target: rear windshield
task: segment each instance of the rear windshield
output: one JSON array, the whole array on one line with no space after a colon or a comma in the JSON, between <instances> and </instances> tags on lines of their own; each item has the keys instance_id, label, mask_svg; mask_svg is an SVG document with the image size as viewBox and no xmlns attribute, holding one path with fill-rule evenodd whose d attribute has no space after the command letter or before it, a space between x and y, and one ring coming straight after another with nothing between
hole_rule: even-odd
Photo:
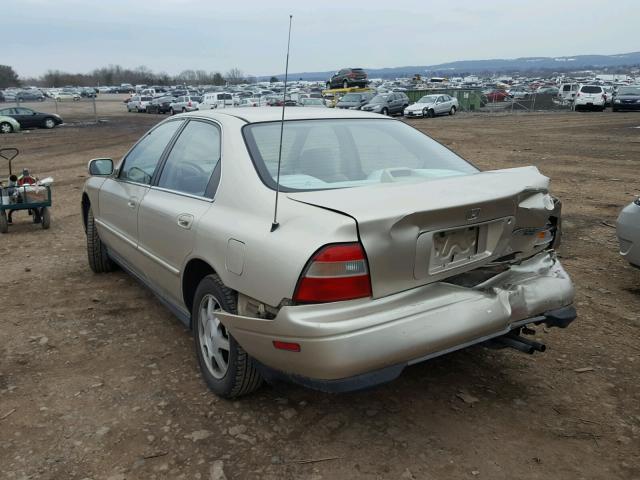
<instances>
[{"instance_id":1,"label":"rear windshield","mask_svg":"<svg viewBox=\"0 0 640 480\"><path fill-rule=\"evenodd\" d=\"M350 93L342 97L342 101L347 102L358 102L361 100L362 96L361 94Z\"/></svg>"},{"instance_id":2,"label":"rear windshield","mask_svg":"<svg viewBox=\"0 0 640 480\"><path fill-rule=\"evenodd\" d=\"M598 86L584 86L581 88L581 92L586 93L600 93L602 92L602 88Z\"/></svg>"},{"instance_id":3,"label":"rear windshield","mask_svg":"<svg viewBox=\"0 0 640 480\"><path fill-rule=\"evenodd\" d=\"M449 176L476 173L477 169L457 155L429 137L404 123L390 119L333 119L319 120L288 121L284 123L280 187L286 191L301 191L355 187L394 181L422 181ZM280 131L280 121L246 125L243 129L246 142L259 175L268 187L275 189L278 162Z\"/></svg>"},{"instance_id":4,"label":"rear windshield","mask_svg":"<svg viewBox=\"0 0 640 480\"><path fill-rule=\"evenodd\" d=\"M149 101L153 100L153 97L147 96L141 97L141 100L144 101Z\"/></svg>"},{"instance_id":5,"label":"rear windshield","mask_svg":"<svg viewBox=\"0 0 640 480\"><path fill-rule=\"evenodd\" d=\"M640 87L620 87L617 92L618 95L640 95Z\"/></svg>"}]
</instances>

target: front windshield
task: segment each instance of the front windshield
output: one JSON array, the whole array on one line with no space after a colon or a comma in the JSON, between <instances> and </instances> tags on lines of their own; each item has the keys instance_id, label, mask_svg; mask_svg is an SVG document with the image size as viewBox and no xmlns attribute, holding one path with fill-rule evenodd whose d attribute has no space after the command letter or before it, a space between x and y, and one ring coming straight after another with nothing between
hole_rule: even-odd
<instances>
[{"instance_id":1,"label":"front windshield","mask_svg":"<svg viewBox=\"0 0 640 480\"><path fill-rule=\"evenodd\" d=\"M618 96L623 95L640 95L640 87L620 87L618 90L617 94Z\"/></svg>"},{"instance_id":2,"label":"front windshield","mask_svg":"<svg viewBox=\"0 0 640 480\"><path fill-rule=\"evenodd\" d=\"M377 96L373 97L369 103L373 104L377 104L386 103L388 96L389 95L375 95Z\"/></svg>"},{"instance_id":3,"label":"front windshield","mask_svg":"<svg viewBox=\"0 0 640 480\"><path fill-rule=\"evenodd\" d=\"M356 187L388 182L408 181L419 182L443 177L476 173L477 169L456 154L429 137L405 123L390 119L340 119L320 120L285 121L283 132L281 174L280 181L283 191L301 191ZM260 177L268 187L275 189L277 172L280 134L280 122L266 122L246 125L243 131L250 153Z\"/></svg>"},{"instance_id":4,"label":"front windshield","mask_svg":"<svg viewBox=\"0 0 640 480\"><path fill-rule=\"evenodd\" d=\"M348 102L359 102L361 99L361 94L355 94L351 93L344 96L341 101Z\"/></svg>"},{"instance_id":5,"label":"front windshield","mask_svg":"<svg viewBox=\"0 0 640 480\"><path fill-rule=\"evenodd\" d=\"M315 105L323 105L323 101L321 99L311 98L305 98L307 99L302 99L302 100L304 104Z\"/></svg>"},{"instance_id":6,"label":"front windshield","mask_svg":"<svg viewBox=\"0 0 640 480\"><path fill-rule=\"evenodd\" d=\"M420 98L420 100L416 103L435 103L438 97L437 95L427 95Z\"/></svg>"}]
</instances>

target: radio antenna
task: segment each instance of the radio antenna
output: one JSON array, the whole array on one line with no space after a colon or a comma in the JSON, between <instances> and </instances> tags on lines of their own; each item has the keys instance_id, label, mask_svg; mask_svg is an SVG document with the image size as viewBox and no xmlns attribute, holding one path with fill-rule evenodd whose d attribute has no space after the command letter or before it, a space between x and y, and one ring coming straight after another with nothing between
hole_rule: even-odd
<instances>
[{"instance_id":1,"label":"radio antenna","mask_svg":"<svg viewBox=\"0 0 640 480\"><path fill-rule=\"evenodd\" d=\"M286 100L288 76L289 53L290 49L291 28L293 15L289 15L289 24L288 39L286 60L283 98L281 122L280 129L280 136L277 171L275 204L273 221L271 228L271 232L274 232L279 226L277 219L279 194L280 188L280 177L281 167L282 151L283 137L284 123Z\"/></svg>"}]
</instances>

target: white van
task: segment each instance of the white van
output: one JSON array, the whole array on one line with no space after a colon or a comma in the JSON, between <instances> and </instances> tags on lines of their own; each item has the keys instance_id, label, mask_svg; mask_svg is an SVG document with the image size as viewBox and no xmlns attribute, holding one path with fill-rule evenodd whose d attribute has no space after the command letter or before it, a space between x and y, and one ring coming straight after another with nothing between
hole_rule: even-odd
<instances>
[{"instance_id":1,"label":"white van","mask_svg":"<svg viewBox=\"0 0 640 480\"><path fill-rule=\"evenodd\" d=\"M560 85L558 96L561 103L564 104L572 103L579 88L579 83L564 83Z\"/></svg>"},{"instance_id":2,"label":"white van","mask_svg":"<svg viewBox=\"0 0 640 480\"><path fill-rule=\"evenodd\" d=\"M199 110L213 109L218 108L233 107L235 103L233 97L230 93L224 92L211 92L209 93L205 93L202 97L202 101L199 105Z\"/></svg>"}]
</instances>

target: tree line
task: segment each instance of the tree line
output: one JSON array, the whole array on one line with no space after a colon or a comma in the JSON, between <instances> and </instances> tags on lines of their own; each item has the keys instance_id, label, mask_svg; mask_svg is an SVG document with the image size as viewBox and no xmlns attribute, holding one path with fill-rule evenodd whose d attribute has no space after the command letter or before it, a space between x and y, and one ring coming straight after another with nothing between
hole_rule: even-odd
<instances>
[{"instance_id":1,"label":"tree line","mask_svg":"<svg viewBox=\"0 0 640 480\"><path fill-rule=\"evenodd\" d=\"M181 84L204 85L232 85L258 82L256 77L248 75L238 68L232 68L224 74L220 72L208 72L204 70L185 70L177 75L170 75L165 72L155 72L143 65L133 69L114 65L98 68L89 73L72 73L59 70L49 70L39 77L29 78L20 78L12 67L0 64L0 89L24 85L46 87L60 87L69 85L78 86L106 86L119 85L123 83L155 85L170 85ZM272 80L278 81L273 76Z\"/></svg>"}]
</instances>

